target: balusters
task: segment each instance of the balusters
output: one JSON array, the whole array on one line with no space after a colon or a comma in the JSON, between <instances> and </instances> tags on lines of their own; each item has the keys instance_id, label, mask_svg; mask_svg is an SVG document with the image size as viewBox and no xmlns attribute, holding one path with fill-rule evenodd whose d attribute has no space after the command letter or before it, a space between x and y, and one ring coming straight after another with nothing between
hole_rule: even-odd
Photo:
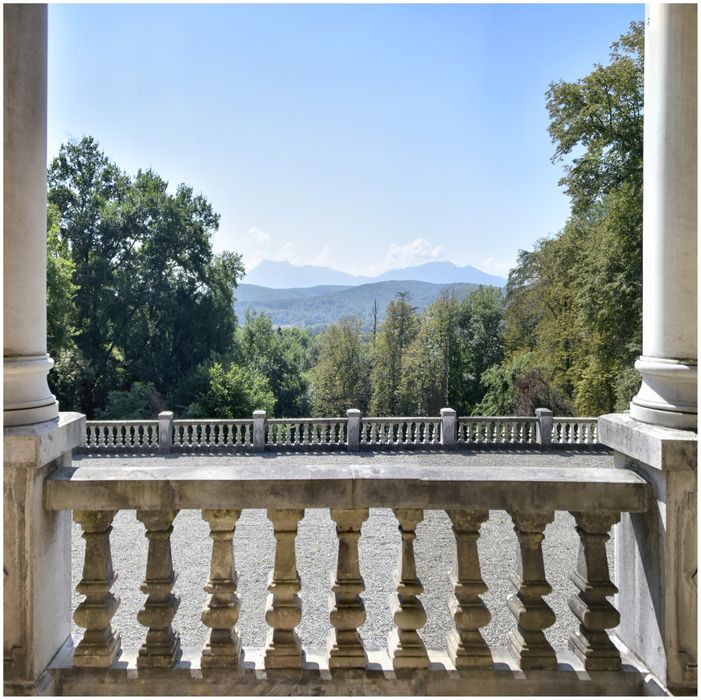
<instances>
[{"instance_id":1,"label":"balusters","mask_svg":"<svg viewBox=\"0 0 701 700\"><path fill-rule=\"evenodd\" d=\"M395 627L391 633L388 646L394 669L411 668L416 669L428 667L429 659L423 642L417 631L421 627L426 623L427 618L422 604L418 597L423 591L423 586L417 576L414 550L415 530L417 524L423 520L423 511L419 509L394 509L393 511L399 522L399 530L402 538L399 564L397 574L398 581L394 601L394 618Z\"/></svg>"},{"instance_id":2,"label":"balusters","mask_svg":"<svg viewBox=\"0 0 701 700\"><path fill-rule=\"evenodd\" d=\"M329 668L366 668L367 657L357 630L364 623L366 616L364 604L359 594L365 590L363 578L360 574L358 545L362 524L368 517L369 513L368 509L331 509L330 514L335 523L338 540L338 556L335 581L332 574L332 590L330 621L333 627L329 634Z\"/></svg>"},{"instance_id":3,"label":"balusters","mask_svg":"<svg viewBox=\"0 0 701 700\"><path fill-rule=\"evenodd\" d=\"M82 536L85 541L85 554L82 578L75 589L85 597L74 612L74 619L77 625L85 629L82 639L74 650L73 665L77 667L92 667L109 668L120 654L120 637L114 634L110 622L119 605L120 599L109 591L117 578L113 571L109 537L112 530L111 523L117 511L74 511L73 517L83 530Z\"/></svg>"},{"instance_id":4,"label":"balusters","mask_svg":"<svg viewBox=\"0 0 701 700\"><path fill-rule=\"evenodd\" d=\"M490 668L492 664L491 652L479 630L490 622L491 614L479 596L488 590L481 576L477 542L479 538L481 524L487 520L489 513L485 510L464 511L449 510L448 514L452 522L457 548L456 569L451 572L451 581L454 587L455 598L450 607L456 627L449 634L449 652L456 668Z\"/></svg>"},{"instance_id":5,"label":"balusters","mask_svg":"<svg viewBox=\"0 0 701 700\"><path fill-rule=\"evenodd\" d=\"M240 640L234 628L239 616L240 598L236 591L237 577L234 564L233 539L236 523L240 516L241 510L203 510L202 517L209 524L212 543L212 553L210 575L204 590L210 595L201 616L202 622L211 629L202 654L201 664L203 668L234 668L238 666L240 654Z\"/></svg>"},{"instance_id":6,"label":"balusters","mask_svg":"<svg viewBox=\"0 0 701 700\"><path fill-rule=\"evenodd\" d=\"M510 647L524 670L537 669L556 669L556 653L546 639L543 631L555 623L555 614L542 597L552 592L552 588L545 578L542 545L545 526L553 520L554 516L552 512L525 513L516 511L511 513L520 548L521 569L520 576L512 576L511 581L518 590L508 598L508 607L517 619L517 629L511 633L509 640Z\"/></svg>"},{"instance_id":7,"label":"balusters","mask_svg":"<svg viewBox=\"0 0 701 700\"><path fill-rule=\"evenodd\" d=\"M171 592L178 575L173 571L170 539L173 529L172 524L178 510L137 510L137 518L146 526L146 536L149 542L146 575L140 590L148 595L145 605L138 611L137 618L140 623L148 628L145 640L139 651L137 662L138 668L168 668L174 665L180 657L180 644L179 635L173 629L171 624L181 601Z\"/></svg>"},{"instance_id":8,"label":"balusters","mask_svg":"<svg viewBox=\"0 0 701 700\"><path fill-rule=\"evenodd\" d=\"M569 599L570 608L580 622L579 631L569 639L569 647L582 661L586 670L619 670L621 666L620 652L610 639L606 630L617 626L620 621L620 614L606 598L619 592L616 586L611 582L605 544L609 539L609 529L621 519L618 513L588 513L574 512L574 516L580 540L580 546L576 571L570 577L580 592Z\"/></svg>"},{"instance_id":9,"label":"balusters","mask_svg":"<svg viewBox=\"0 0 701 700\"><path fill-rule=\"evenodd\" d=\"M301 668L303 655L300 641L295 629L301 620L302 608L298 593L301 587L296 565L295 544L298 524L304 515L304 510L278 509L268 509L267 514L273 525L276 544L274 567L269 576L267 608L265 618L272 629L268 632L265 656L265 668Z\"/></svg>"}]
</instances>

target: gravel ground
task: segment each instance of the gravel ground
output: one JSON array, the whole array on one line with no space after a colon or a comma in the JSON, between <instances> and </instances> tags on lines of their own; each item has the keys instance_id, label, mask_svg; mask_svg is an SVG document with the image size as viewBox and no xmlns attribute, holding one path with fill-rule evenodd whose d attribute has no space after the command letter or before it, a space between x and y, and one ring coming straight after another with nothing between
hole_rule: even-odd
<instances>
[{"instance_id":1,"label":"gravel ground","mask_svg":"<svg viewBox=\"0 0 701 700\"><path fill-rule=\"evenodd\" d=\"M299 528L296 549L302 585L303 617L298 630L305 649L325 648L329 626L328 615L330 580L335 567L337 541L328 510L307 510ZM390 602L401 543L394 514L388 509L371 509L360 538L360 561L366 589L363 595L368 619L360 631L367 649L383 649L392 624ZM267 628L264 618L267 576L273 565L274 547L273 529L263 510L244 510L236 527L234 548L242 604L238 627L244 647L264 647ZM426 590L421 598L428 615L428 622L420 632L428 648L445 650L447 634L453 623L447 606L453 595L448 575L454 560L455 542L446 513L426 510L424 521L418 525L415 545L418 574ZM202 591L208 575L211 551L208 528L199 511L181 511L175 520L172 541L174 567L179 576L174 589L182 600L173 625L180 633L183 647L202 646L207 632L199 617L207 595ZM495 451L400 453L322 454L326 463L342 464L370 460L389 464L407 462L448 468L453 465L510 466L556 466L613 467L612 456L603 450L586 452L521 450ZM494 510L482 528L479 549L482 574L489 590L482 596L492 615L492 622L482 631L489 645L503 646L515 620L506 606L506 598L514 589L508 578L518 567L517 541L508 514ZM112 589L122 600L112 624L121 633L123 647L140 646L145 630L136 620L136 613L146 597L138 590L145 572L147 545L143 528L132 511L122 511L115 516L112 544L113 563L119 578ZM557 623L545 633L555 646L564 646L577 623L566 602L575 589L568 576L576 564L578 540L571 515L557 512L554 522L547 527L543 544L546 573L554 592L546 599L557 615ZM287 462L308 463L310 454L261 455L211 455L159 457L75 457L76 466L95 466L142 464L201 464L206 460L222 464L244 461L255 463L283 459ZM85 547L78 525L73 526L73 586L80 578ZM73 608L83 597L74 592ZM612 562L611 541L608 555ZM311 457L319 461L319 452Z\"/></svg>"}]
</instances>

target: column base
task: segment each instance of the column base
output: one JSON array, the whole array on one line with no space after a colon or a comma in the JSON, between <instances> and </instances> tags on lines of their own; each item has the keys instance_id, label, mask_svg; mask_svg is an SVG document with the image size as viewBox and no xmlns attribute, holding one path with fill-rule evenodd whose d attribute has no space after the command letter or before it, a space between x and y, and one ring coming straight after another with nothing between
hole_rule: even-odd
<instances>
[{"instance_id":1,"label":"column base","mask_svg":"<svg viewBox=\"0 0 701 700\"><path fill-rule=\"evenodd\" d=\"M635 368L641 373L642 383L639 391L630 404L630 414L633 419L644 423L682 430L697 430L697 366L694 362L643 356L635 364Z\"/></svg>"},{"instance_id":2,"label":"column base","mask_svg":"<svg viewBox=\"0 0 701 700\"><path fill-rule=\"evenodd\" d=\"M48 387L47 376L54 363L53 359L47 354L27 356L4 356L4 426L9 427L38 424L58 418L58 404Z\"/></svg>"}]
</instances>

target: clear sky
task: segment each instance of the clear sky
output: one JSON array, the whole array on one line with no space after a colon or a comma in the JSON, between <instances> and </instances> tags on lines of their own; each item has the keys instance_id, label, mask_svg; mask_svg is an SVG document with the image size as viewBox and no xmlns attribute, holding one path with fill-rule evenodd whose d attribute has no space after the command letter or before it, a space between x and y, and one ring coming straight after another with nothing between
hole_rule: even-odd
<instances>
[{"instance_id":1,"label":"clear sky","mask_svg":"<svg viewBox=\"0 0 701 700\"><path fill-rule=\"evenodd\" d=\"M49 5L49 159L68 137L94 136L111 159L132 175L139 168L152 168L174 186L183 181L205 195L222 217L213 247L241 252L249 269L263 258L324 265L357 274L376 274L385 270L442 258L504 275L521 248L530 249L535 241L560 229L568 214L568 201L557 184L563 165L552 164L545 96L550 81L577 79L608 59L610 44L635 20L644 19L644 5Z\"/></svg>"}]
</instances>

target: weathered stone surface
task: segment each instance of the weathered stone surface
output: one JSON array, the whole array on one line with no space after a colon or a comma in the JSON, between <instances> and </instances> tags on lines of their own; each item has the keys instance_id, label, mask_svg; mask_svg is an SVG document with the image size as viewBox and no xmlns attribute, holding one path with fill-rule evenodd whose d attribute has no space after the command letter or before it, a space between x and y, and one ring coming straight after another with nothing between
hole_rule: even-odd
<instances>
[{"instance_id":1,"label":"weathered stone surface","mask_svg":"<svg viewBox=\"0 0 701 700\"><path fill-rule=\"evenodd\" d=\"M262 696L266 695L345 696L389 695L394 696L440 695L463 696L578 696L609 695L613 696L659 694L660 690L634 657L624 656L624 669L620 672L585 672L577 658L566 650L558 650L558 669L521 672L505 649L494 649L494 667L490 669L455 670L447 654L429 651L429 668L395 671L387 654L381 651L369 652L369 669L329 670L325 652L310 650L300 669L267 671L264 667L264 649L247 649L239 669L220 671L202 671L199 666L199 649L185 649L180 663L170 670L155 669L147 674L137 674L134 651L124 650L122 667L106 670L70 668L70 650L54 662L54 672L59 690L66 695L143 695Z\"/></svg>"},{"instance_id":2,"label":"weathered stone surface","mask_svg":"<svg viewBox=\"0 0 701 700\"><path fill-rule=\"evenodd\" d=\"M203 623L211 629L202 656L202 668L234 668L238 666L240 654L240 640L234 627L238 619L240 607L240 596L236 593L237 579L234 561L233 540L236 523L240 516L241 510L204 510L203 519L210 525L210 536L213 542L210 575L204 590L210 595L201 617Z\"/></svg>"},{"instance_id":3,"label":"weathered stone surface","mask_svg":"<svg viewBox=\"0 0 701 700\"><path fill-rule=\"evenodd\" d=\"M397 575L397 587L393 602L395 626L388 642L388 646L394 669L419 669L428 667L429 659L423 642L417 631L426 623L427 617L419 596L423 591L423 586L417 575L414 548L415 532L417 524L423 520L423 511L419 509L410 509L398 508L393 511L399 522L399 530L402 540Z\"/></svg>"},{"instance_id":4,"label":"weathered stone surface","mask_svg":"<svg viewBox=\"0 0 701 700\"><path fill-rule=\"evenodd\" d=\"M59 420L25 427L4 428L3 512L4 590L3 622L4 678L6 692L17 692L22 688L34 688L43 670L70 634L71 602L71 525L69 512L50 512L43 508L42 497L46 477L57 469L70 466L71 451L83 438L85 417L79 414L60 414Z\"/></svg>"},{"instance_id":5,"label":"weathered stone surface","mask_svg":"<svg viewBox=\"0 0 701 700\"><path fill-rule=\"evenodd\" d=\"M304 658L300 641L295 629L301 620L302 606L298 593L301 587L299 575L296 566L295 543L299 521L304 517L304 509L268 509L268 517L273 524L276 543L274 567L270 574L268 589L270 593L265 618L271 629L268 634L265 656L265 669L301 669Z\"/></svg>"},{"instance_id":6,"label":"weathered stone surface","mask_svg":"<svg viewBox=\"0 0 701 700\"><path fill-rule=\"evenodd\" d=\"M74 664L78 666L109 668L120 652L119 636L114 634L110 622L119 605L119 598L112 594L110 590L117 577L113 571L110 546L111 523L117 511L74 511L74 520L82 527L85 544L85 554L83 576L76 589L80 593L86 596L74 613L75 622L86 630L74 653Z\"/></svg>"},{"instance_id":7,"label":"weathered stone surface","mask_svg":"<svg viewBox=\"0 0 701 700\"><path fill-rule=\"evenodd\" d=\"M488 511L476 511L450 510L448 514L452 522L457 546L456 567L450 576L455 592L455 600L451 605L455 626L450 635L449 646L451 657L456 668L489 668L492 664L492 656L488 646L478 630L489 623L491 614L479 596L488 590L481 576L477 544L481 524L487 520L489 515Z\"/></svg>"},{"instance_id":8,"label":"weathered stone surface","mask_svg":"<svg viewBox=\"0 0 701 700\"><path fill-rule=\"evenodd\" d=\"M517 629L510 634L509 645L523 670L556 668L556 653L545 637L543 631L555 623L555 614L542 597L552 592L552 588L545 578L542 545L546 525L554 520L554 512L530 512L512 511L511 515L519 542L521 558L521 575L511 577L517 592L508 598L508 605L517 620Z\"/></svg>"},{"instance_id":9,"label":"weathered stone surface","mask_svg":"<svg viewBox=\"0 0 701 700\"><path fill-rule=\"evenodd\" d=\"M622 618L614 633L650 666L651 670L669 687L679 692L695 691L697 683L697 489L697 433L649 425L636 421L626 414L603 415L599 420L602 438L614 451L614 464L621 473L635 473L646 480L651 492L646 511L636 514L623 513L616 533L615 550L615 581L618 588L617 606Z\"/></svg>"},{"instance_id":10,"label":"weathered stone surface","mask_svg":"<svg viewBox=\"0 0 701 700\"><path fill-rule=\"evenodd\" d=\"M329 668L366 668L367 657L357 629L365 623L365 607L360 595L365 589L364 581L360 573L358 546L362 524L369 516L369 509L331 509L331 517L336 524L336 532L338 540L338 555L335 579L332 574L332 585L330 599L330 621L334 628L329 634Z\"/></svg>"},{"instance_id":11,"label":"weathered stone surface","mask_svg":"<svg viewBox=\"0 0 701 700\"><path fill-rule=\"evenodd\" d=\"M619 519L618 516L607 514L573 513L581 543L576 572L571 575L571 579L580 592L569 600L570 608L581 623L578 633L570 639L570 649L581 658L587 670L619 670L621 665L620 654L605 630L617 627L620 621L620 614L606 598L619 592L610 580L606 548L606 543L609 538L608 532Z\"/></svg>"},{"instance_id":12,"label":"weathered stone surface","mask_svg":"<svg viewBox=\"0 0 701 700\"><path fill-rule=\"evenodd\" d=\"M137 620L148 629L145 640L139 651L137 665L141 668L171 668L180 657L180 644L178 634L173 629L171 624L179 606L180 600L171 592L177 576L173 569L170 542L173 521L177 514L178 510L165 510L155 511L139 510L136 517L146 526L146 535L149 545L145 579L141 589L148 596L143 608L138 611Z\"/></svg>"},{"instance_id":13,"label":"weathered stone surface","mask_svg":"<svg viewBox=\"0 0 701 700\"><path fill-rule=\"evenodd\" d=\"M60 470L51 475L45 486L46 507L58 510L75 508L89 510L137 508L142 509L177 508L181 509L224 508L349 508L394 507L454 509L530 510L639 511L646 509L648 489L643 479L632 473L602 468L532 467L508 467L452 466L448 469L417 465L408 455L401 467L376 462L333 466L311 461L303 466L282 456L263 464L252 464L243 457L232 464L219 467L214 459L211 466L148 466L149 462L142 462L142 466L74 467Z\"/></svg>"}]
</instances>

